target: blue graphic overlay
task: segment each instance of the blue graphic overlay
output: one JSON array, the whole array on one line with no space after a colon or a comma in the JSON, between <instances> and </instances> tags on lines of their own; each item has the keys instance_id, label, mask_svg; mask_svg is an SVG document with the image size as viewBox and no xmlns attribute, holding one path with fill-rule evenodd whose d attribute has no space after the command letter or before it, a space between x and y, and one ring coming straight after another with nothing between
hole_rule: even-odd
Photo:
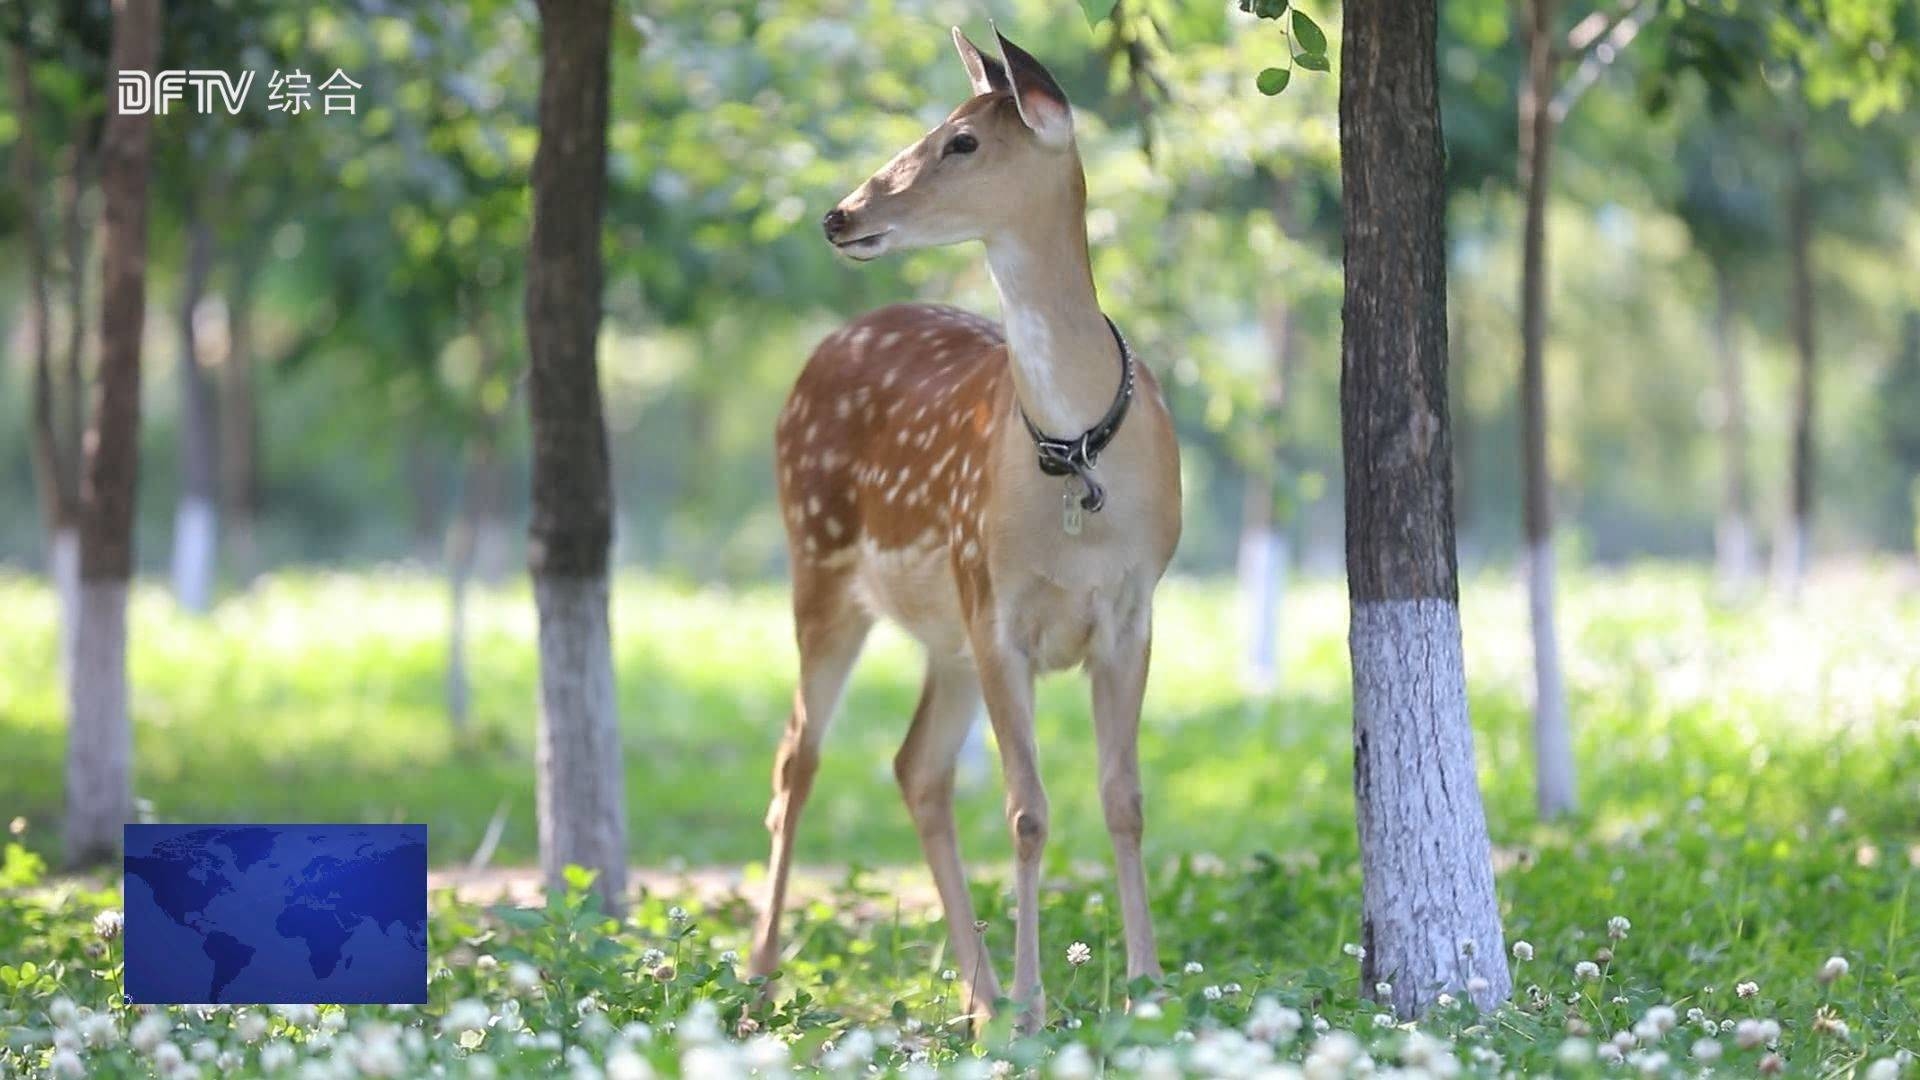
<instances>
[{"instance_id":1,"label":"blue graphic overlay","mask_svg":"<svg viewBox=\"0 0 1920 1080\"><path fill-rule=\"evenodd\" d=\"M418 825L126 825L124 838L125 994L132 1004L287 1003L425 1003L427 967L426 895L427 829Z\"/></svg>"}]
</instances>

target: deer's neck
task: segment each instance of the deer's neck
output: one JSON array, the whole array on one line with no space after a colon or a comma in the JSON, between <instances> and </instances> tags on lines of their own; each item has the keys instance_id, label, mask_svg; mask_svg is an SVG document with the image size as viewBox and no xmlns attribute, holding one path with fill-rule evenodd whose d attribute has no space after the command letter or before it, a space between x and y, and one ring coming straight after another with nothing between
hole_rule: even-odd
<instances>
[{"instance_id":1,"label":"deer's neck","mask_svg":"<svg viewBox=\"0 0 1920 1080\"><path fill-rule=\"evenodd\" d=\"M1016 394L1027 413L1046 434L1064 438L1077 435L1099 421L1111 404L1121 382L1118 347L1100 309L1090 267L1083 205L1075 204L1043 226L988 238L987 263L1001 300Z\"/></svg>"}]
</instances>

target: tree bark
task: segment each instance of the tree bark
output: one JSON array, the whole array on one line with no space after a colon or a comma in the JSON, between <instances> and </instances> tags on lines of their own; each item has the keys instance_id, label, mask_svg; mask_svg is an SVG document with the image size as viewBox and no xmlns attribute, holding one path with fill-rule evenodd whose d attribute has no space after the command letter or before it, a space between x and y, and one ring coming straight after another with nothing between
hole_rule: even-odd
<instances>
[{"instance_id":1,"label":"tree bark","mask_svg":"<svg viewBox=\"0 0 1920 1080\"><path fill-rule=\"evenodd\" d=\"M1716 564L1723 587L1742 589L1751 578L1753 556L1747 452L1747 407L1744 362L1737 339L1737 298L1729 267L1715 260L1712 266L1715 295L1713 332L1721 385L1719 425L1723 467L1722 506L1716 534Z\"/></svg>"},{"instance_id":2,"label":"tree bark","mask_svg":"<svg viewBox=\"0 0 1920 1080\"><path fill-rule=\"evenodd\" d=\"M595 344L602 313L602 216L605 193L610 11L608 0L540 0L542 71L538 108L540 137L532 172L532 214L525 308L530 357L529 399L533 456L529 557L539 618L541 704L537 759L537 787L542 865L550 888L562 887L562 869L573 863L597 872L596 887L610 908L623 906L626 872L623 763L612 673L607 581L612 495Z\"/></svg>"},{"instance_id":3,"label":"tree bark","mask_svg":"<svg viewBox=\"0 0 1920 1080\"><path fill-rule=\"evenodd\" d=\"M1815 304L1811 248L1812 210L1806 159L1804 118L1797 115L1788 122L1786 139L1790 173L1787 203L1790 283L1789 318L1796 356L1796 378L1792 408L1791 476L1788 508L1775 549L1774 581L1792 600L1798 598L1807 563L1813 512L1815 471L1814 426L1816 402L1816 345L1814 321Z\"/></svg>"},{"instance_id":4,"label":"tree bark","mask_svg":"<svg viewBox=\"0 0 1920 1080\"><path fill-rule=\"evenodd\" d=\"M1362 993L1377 996L1376 983L1392 984L1384 1000L1403 1018L1419 1014L1445 989L1490 1008L1511 992L1469 723L1458 613L1448 404L1443 149L1437 82L1435 0L1352 0L1343 7L1340 113L1345 255L1341 394L1354 698L1355 789L1362 873Z\"/></svg>"},{"instance_id":5,"label":"tree bark","mask_svg":"<svg viewBox=\"0 0 1920 1080\"><path fill-rule=\"evenodd\" d=\"M180 399L178 453L180 488L173 539L172 580L176 600L186 612L205 613L211 605L218 545L218 501L217 424L212 381L201 364L196 319L210 274L213 256L212 229L204 216L199 193L189 193L185 210L187 257L181 283L178 370Z\"/></svg>"},{"instance_id":6,"label":"tree bark","mask_svg":"<svg viewBox=\"0 0 1920 1080\"><path fill-rule=\"evenodd\" d=\"M227 297L228 351L220 370L217 413L219 436L217 459L220 478L220 503L230 567L237 580L250 584L258 570L256 523L258 499L258 431L254 390L255 341L254 324L258 266L245 256L232 266L232 277Z\"/></svg>"},{"instance_id":7,"label":"tree bark","mask_svg":"<svg viewBox=\"0 0 1920 1080\"><path fill-rule=\"evenodd\" d=\"M1290 553L1285 527L1277 512L1285 469L1280 435L1286 388L1296 341L1294 312L1284 300L1274 300L1267 312L1266 325L1271 366L1263 397L1259 459L1247 469L1238 557L1239 589L1247 622L1244 673L1250 691L1263 694L1275 691L1280 683L1280 619L1289 568Z\"/></svg>"},{"instance_id":8,"label":"tree bark","mask_svg":"<svg viewBox=\"0 0 1920 1080\"><path fill-rule=\"evenodd\" d=\"M105 217L99 370L87 449L80 508L81 586L73 668L69 681L71 715L66 776L66 857L74 866L110 857L121 847L122 827L132 816L131 764L132 742L126 679L126 597L133 564L133 528L138 465L142 333L144 325L148 198L151 128L148 116L113 114L106 121L101 179ZM162 27L158 0L115 0L110 67L114 70L153 69Z\"/></svg>"},{"instance_id":9,"label":"tree bark","mask_svg":"<svg viewBox=\"0 0 1920 1080\"><path fill-rule=\"evenodd\" d=\"M1554 127L1550 105L1555 67L1552 0L1529 0L1526 6L1527 69L1519 100L1521 183L1525 197L1521 291L1521 392L1522 461L1524 472L1523 509L1530 619L1535 661L1534 715L1537 807L1542 817L1555 817L1571 810L1576 802L1574 767L1555 619L1555 572L1544 358L1547 319L1546 282L1546 204Z\"/></svg>"}]
</instances>

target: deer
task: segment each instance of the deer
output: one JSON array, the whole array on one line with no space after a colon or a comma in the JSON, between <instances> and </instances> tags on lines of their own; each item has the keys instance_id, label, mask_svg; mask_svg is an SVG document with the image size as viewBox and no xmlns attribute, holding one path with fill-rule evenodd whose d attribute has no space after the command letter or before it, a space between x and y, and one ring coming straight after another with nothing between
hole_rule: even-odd
<instances>
[{"instance_id":1,"label":"deer","mask_svg":"<svg viewBox=\"0 0 1920 1080\"><path fill-rule=\"evenodd\" d=\"M974 94L825 214L824 236L841 253L861 263L895 251L981 241L1006 327L959 308L925 303L887 306L846 322L813 350L779 416L774 439L778 497L788 542L799 673L793 708L773 765L767 893L750 954L750 973L771 977L780 965L780 928L798 823L819 766L822 739L871 626L882 617L902 626L926 651L923 689L893 767L941 903L965 1017L979 1023L1007 1004L1022 1032L1037 1029L1045 1012L1038 927L1041 858L1050 832L1035 739L1035 676L1079 665L1090 679L1099 791L1114 858L1129 980L1160 977L1141 852L1144 817L1137 740L1150 654L1153 596L1181 537L1181 475L1172 417L1157 382L1100 307L1089 258L1085 181L1068 98L1043 64L994 30L1002 58L987 57L956 26L951 33ZM1003 1000L970 896L952 814L957 758L983 704L999 751L1014 861L1013 995Z\"/></svg>"}]
</instances>

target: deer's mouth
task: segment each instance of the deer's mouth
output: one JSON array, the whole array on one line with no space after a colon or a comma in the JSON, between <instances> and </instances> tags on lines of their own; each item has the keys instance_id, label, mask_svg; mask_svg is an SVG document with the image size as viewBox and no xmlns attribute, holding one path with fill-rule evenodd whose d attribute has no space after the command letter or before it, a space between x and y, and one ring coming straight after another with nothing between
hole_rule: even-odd
<instances>
[{"instance_id":1,"label":"deer's mouth","mask_svg":"<svg viewBox=\"0 0 1920 1080\"><path fill-rule=\"evenodd\" d=\"M889 227L854 239L832 241L835 248L842 253L858 260L865 261L877 257L885 251L887 237L893 230Z\"/></svg>"}]
</instances>

